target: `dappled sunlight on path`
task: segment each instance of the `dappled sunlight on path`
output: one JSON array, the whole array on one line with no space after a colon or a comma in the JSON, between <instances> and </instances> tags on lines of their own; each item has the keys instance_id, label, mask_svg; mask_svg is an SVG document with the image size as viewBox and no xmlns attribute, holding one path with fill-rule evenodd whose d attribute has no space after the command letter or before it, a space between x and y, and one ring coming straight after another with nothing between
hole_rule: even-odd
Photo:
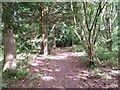
<instances>
[{"instance_id":1,"label":"dappled sunlight on path","mask_svg":"<svg viewBox=\"0 0 120 90\"><path fill-rule=\"evenodd\" d=\"M45 61L50 60L58 60L62 61L63 60L70 59L70 57L78 57L86 55L86 53L84 52L66 52L66 50L60 50L60 52L58 51L57 50L55 55L47 55L49 56L40 55L37 57L35 61L29 63L31 64L29 65L36 66L40 64L42 65L44 62L40 61L43 60L47 60ZM55 52L54 51L54 53L55 53Z\"/></svg>"},{"instance_id":2,"label":"dappled sunlight on path","mask_svg":"<svg viewBox=\"0 0 120 90\"><path fill-rule=\"evenodd\" d=\"M106 85L101 84L103 83L100 76L99 77L95 75L95 73L88 71L88 70L85 64L81 63L80 58L80 56L82 56L86 55L85 52L70 52L65 49L61 50L56 50L53 55L43 56L45 55L39 55L36 59L31 62L30 61L32 77L37 73L39 77L39 82L38 87L43 88L82 88L87 87L85 88L94 87L104 87L102 86L106 87ZM113 87L115 86L114 84Z\"/></svg>"},{"instance_id":3,"label":"dappled sunlight on path","mask_svg":"<svg viewBox=\"0 0 120 90\"><path fill-rule=\"evenodd\" d=\"M38 59L53 59L57 60L66 59L71 56L76 57L83 56L87 53L83 52L63 52L59 53L56 53L56 55L47 55L49 56L40 55L36 58Z\"/></svg>"}]
</instances>

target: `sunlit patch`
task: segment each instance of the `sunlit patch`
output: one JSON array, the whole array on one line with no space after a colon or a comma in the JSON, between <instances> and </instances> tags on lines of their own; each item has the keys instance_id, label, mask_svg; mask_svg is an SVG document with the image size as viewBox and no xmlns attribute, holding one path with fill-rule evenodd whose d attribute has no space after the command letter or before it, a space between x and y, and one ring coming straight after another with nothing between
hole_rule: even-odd
<instances>
[{"instance_id":1,"label":"sunlit patch","mask_svg":"<svg viewBox=\"0 0 120 90\"><path fill-rule=\"evenodd\" d=\"M60 69L55 69L56 72L60 72Z\"/></svg>"},{"instance_id":2,"label":"sunlit patch","mask_svg":"<svg viewBox=\"0 0 120 90\"><path fill-rule=\"evenodd\" d=\"M90 74L91 73L87 71L83 71L74 77L78 78L76 79L80 79L87 80L87 76L88 78Z\"/></svg>"},{"instance_id":3,"label":"sunlit patch","mask_svg":"<svg viewBox=\"0 0 120 90\"><path fill-rule=\"evenodd\" d=\"M31 61L28 63L32 66L44 65L44 62L43 62L39 60L40 61Z\"/></svg>"},{"instance_id":4,"label":"sunlit patch","mask_svg":"<svg viewBox=\"0 0 120 90\"><path fill-rule=\"evenodd\" d=\"M79 79L87 80L87 77L83 75L80 75L80 74L75 77Z\"/></svg>"},{"instance_id":5,"label":"sunlit patch","mask_svg":"<svg viewBox=\"0 0 120 90\"><path fill-rule=\"evenodd\" d=\"M58 60L65 59L69 56L67 55L59 55L55 56L41 56L37 58L42 60L46 59L49 59L54 60L52 59Z\"/></svg>"},{"instance_id":6,"label":"sunlit patch","mask_svg":"<svg viewBox=\"0 0 120 90\"><path fill-rule=\"evenodd\" d=\"M89 74L89 72L87 71L83 71L80 73L85 74Z\"/></svg>"},{"instance_id":7,"label":"sunlit patch","mask_svg":"<svg viewBox=\"0 0 120 90\"><path fill-rule=\"evenodd\" d=\"M120 69L119 71L117 70L111 70L111 73L116 74L120 74Z\"/></svg>"},{"instance_id":8,"label":"sunlit patch","mask_svg":"<svg viewBox=\"0 0 120 90\"><path fill-rule=\"evenodd\" d=\"M84 52L74 52L76 53L70 52L67 52L63 53L58 53L54 56L50 56L38 55L40 56L36 58L39 59L43 60L46 59L57 60L66 59L70 56L72 56L77 57L86 55L86 53Z\"/></svg>"},{"instance_id":9,"label":"sunlit patch","mask_svg":"<svg viewBox=\"0 0 120 90\"><path fill-rule=\"evenodd\" d=\"M50 76L42 76L41 79L45 81L49 81L54 80L54 77Z\"/></svg>"},{"instance_id":10,"label":"sunlit patch","mask_svg":"<svg viewBox=\"0 0 120 90\"><path fill-rule=\"evenodd\" d=\"M0 57L0 63L3 59L3 57Z\"/></svg>"},{"instance_id":11,"label":"sunlit patch","mask_svg":"<svg viewBox=\"0 0 120 90\"><path fill-rule=\"evenodd\" d=\"M68 57L64 55L65 56L56 56L56 59L64 59Z\"/></svg>"},{"instance_id":12,"label":"sunlit patch","mask_svg":"<svg viewBox=\"0 0 120 90\"><path fill-rule=\"evenodd\" d=\"M56 59L56 56L51 56L49 57L46 58L52 59Z\"/></svg>"},{"instance_id":13,"label":"sunlit patch","mask_svg":"<svg viewBox=\"0 0 120 90\"><path fill-rule=\"evenodd\" d=\"M59 60L67 58L67 56L66 55L62 56L64 55L60 55L58 56L46 57L49 59L54 59Z\"/></svg>"},{"instance_id":14,"label":"sunlit patch","mask_svg":"<svg viewBox=\"0 0 120 90\"><path fill-rule=\"evenodd\" d=\"M39 69L35 68L34 71L39 72Z\"/></svg>"},{"instance_id":15,"label":"sunlit patch","mask_svg":"<svg viewBox=\"0 0 120 90\"><path fill-rule=\"evenodd\" d=\"M23 54L19 54L15 57L18 59L25 59L27 55L28 54L23 53L25 54L21 53Z\"/></svg>"},{"instance_id":16,"label":"sunlit patch","mask_svg":"<svg viewBox=\"0 0 120 90\"><path fill-rule=\"evenodd\" d=\"M38 66L38 63L30 63L31 66Z\"/></svg>"},{"instance_id":17,"label":"sunlit patch","mask_svg":"<svg viewBox=\"0 0 120 90\"><path fill-rule=\"evenodd\" d=\"M86 77L89 76L89 73L85 73L83 74L79 74L76 76L82 76Z\"/></svg>"},{"instance_id":18,"label":"sunlit patch","mask_svg":"<svg viewBox=\"0 0 120 90\"><path fill-rule=\"evenodd\" d=\"M73 53L71 52L66 52L59 55L65 56L69 56Z\"/></svg>"},{"instance_id":19,"label":"sunlit patch","mask_svg":"<svg viewBox=\"0 0 120 90\"><path fill-rule=\"evenodd\" d=\"M68 76L66 77L75 81L78 79L79 78L77 78L73 76Z\"/></svg>"},{"instance_id":20,"label":"sunlit patch","mask_svg":"<svg viewBox=\"0 0 120 90\"><path fill-rule=\"evenodd\" d=\"M87 80L87 78L85 77L78 77L84 80Z\"/></svg>"},{"instance_id":21,"label":"sunlit patch","mask_svg":"<svg viewBox=\"0 0 120 90\"><path fill-rule=\"evenodd\" d=\"M43 68L42 70L52 72L54 70L50 69L47 69Z\"/></svg>"},{"instance_id":22,"label":"sunlit patch","mask_svg":"<svg viewBox=\"0 0 120 90\"><path fill-rule=\"evenodd\" d=\"M85 56L87 54L84 52L74 52L76 53L72 53L71 56Z\"/></svg>"},{"instance_id":23,"label":"sunlit patch","mask_svg":"<svg viewBox=\"0 0 120 90\"><path fill-rule=\"evenodd\" d=\"M35 61L35 63L37 63L41 65L44 65L44 62L43 62L39 60L40 61Z\"/></svg>"},{"instance_id":24,"label":"sunlit patch","mask_svg":"<svg viewBox=\"0 0 120 90\"><path fill-rule=\"evenodd\" d=\"M72 76L68 76L68 78L73 79L71 78L75 78Z\"/></svg>"},{"instance_id":25,"label":"sunlit patch","mask_svg":"<svg viewBox=\"0 0 120 90\"><path fill-rule=\"evenodd\" d=\"M14 58L14 55L10 54L9 54L6 59L6 60L10 60Z\"/></svg>"}]
</instances>

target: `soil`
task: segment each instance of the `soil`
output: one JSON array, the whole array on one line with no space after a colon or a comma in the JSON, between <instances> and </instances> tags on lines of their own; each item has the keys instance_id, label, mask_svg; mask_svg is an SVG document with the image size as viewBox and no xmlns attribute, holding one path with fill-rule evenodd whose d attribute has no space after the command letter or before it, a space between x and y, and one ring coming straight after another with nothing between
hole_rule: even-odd
<instances>
[{"instance_id":1,"label":"soil","mask_svg":"<svg viewBox=\"0 0 120 90\"><path fill-rule=\"evenodd\" d=\"M24 87L43 88L117 88L118 86L118 72L117 70L113 70L109 67L105 67L105 68L100 67L99 69L94 70L90 70L87 66L86 62L83 61L85 60L81 60L80 57L85 55L85 53L83 52L72 52L67 48L62 48L59 50L55 50L51 51L51 55L46 56L40 55L38 55L36 59L31 62L30 63L30 68L29 66L30 72L30 76L29 80L27 79L23 79L16 82L10 84L12 88L13 87Z\"/></svg>"}]
</instances>

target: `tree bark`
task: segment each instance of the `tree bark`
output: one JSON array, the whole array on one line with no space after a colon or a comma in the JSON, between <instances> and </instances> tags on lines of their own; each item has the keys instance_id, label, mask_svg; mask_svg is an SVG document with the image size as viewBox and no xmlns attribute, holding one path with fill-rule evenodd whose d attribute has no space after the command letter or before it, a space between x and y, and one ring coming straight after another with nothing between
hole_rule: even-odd
<instances>
[{"instance_id":1,"label":"tree bark","mask_svg":"<svg viewBox=\"0 0 120 90\"><path fill-rule=\"evenodd\" d=\"M57 47L56 46L56 35L55 26L57 25L54 24L52 28L53 38L53 46L52 47L54 51Z\"/></svg>"},{"instance_id":2,"label":"tree bark","mask_svg":"<svg viewBox=\"0 0 120 90\"><path fill-rule=\"evenodd\" d=\"M7 69L15 70L16 68L16 44L14 35L13 30L13 20L14 22L13 16L14 14L13 3L3 3L3 8L2 6L3 10L3 15L2 19L4 24L4 28L3 32L4 42L3 40L4 44L4 64L3 71Z\"/></svg>"},{"instance_id":3,"label":"tree bark","mask_svg":"<svg viewBox=\"0 0 120 90\"><path fill-rule=\"evenodd\" d=\"M41 2L40 5L39 14L40 12L40 26L41 32L40 33L43 40L40 42L41 52L43 52L46 57L48 54L48 37L47 24L47 19L48 11L48 7L46 6Z\"/></svg>"},{"instance_id":4,"label":"tree bark","mask_svg":"<svg viewBox=\"0 0 120 90\"><path fill-rule=\"evenodd\" d=\"M111 51L112 51L112 45L111 32L111 26L110 17L106 17L106 30L107 42L106 42L108 50Z\"/></svg>"},{"instance_id":5,"label":"tree bark","mask_svg":"<svg viewBox=\"0 0 120 90\"><path fill-rule=\"evenodd\" d=\"M48 8L47 6L44 6L43 11L43 25L44 35L44 39L43 43L44 47L44 55L47 56L48 54L48 35L47 24L47 20Z\"/></svg>"},{"instance_id":6,"label":"tree bark","mask_svg":"<svg viewBox=\"0 0 120 90\"><path fill-rule=\"evenodd\" d=\"M7 31L4 36L4 58L5 62L4 66L3 71L7 69L10 69L15 70L16 68L16 47L15 38L13 33L9 27L7 30Z\"/></svg>"}]
</instances>

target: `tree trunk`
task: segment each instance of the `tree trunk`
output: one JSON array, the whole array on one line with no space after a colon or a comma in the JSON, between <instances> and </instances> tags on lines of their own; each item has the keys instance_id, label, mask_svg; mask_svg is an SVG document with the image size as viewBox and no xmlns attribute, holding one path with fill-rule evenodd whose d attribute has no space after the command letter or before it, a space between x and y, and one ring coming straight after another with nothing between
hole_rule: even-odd
<instances>
[{"instance_id":1,"label":"tree trunk","mask_svg":"<svg viewBox=\"0 0 120 90\"><path fill-rule=\"evenodd\" d=\"M89 24L91 24L87 21L89 21L88 15L87 11L88 12L87 8L89 7L87 7L88 3L87 2L83 2L84 17L84 21L85 23L86 31L85 30L84 28L82 28L84 32L84 33L87 32L88 32L88 36L86 33L85 38L88 43L87 44L87 48L88 52L87 52L90 59L90 65L94 65L95 64L93 60L96 58L95 54L96 56L95 49L95 43L97 36L98 32L99 34L99 28L98 31L96 29L100 15L103 9L107 3L106 1L103 5L102 7L102 2L99 2L99 5L97 9L96 13L94 17L94 21L93 19L91 27Z\"/></svg>"},{"instance_id":2,"label":"tree trunk","mask_svg":"<svg viewBox=\"0 0 120 90\"><path fill-rule=\"evenodd\" d=\"M4 36L4 59L5 63L4 66L3 71L7 69L10 69L15 70L16 68L16 47L15 38L12 31L11 30L13 29L8 28L7 31Z\"/></svg>"},{"instance_id":3,"label":"tree trunk","mask_svg":"<svg viewBox=\"0 0 120 90\"><path fill-rule=\"evenodd\" d=\"M47 56L48 54L48 33L46 29L45 28L44 35L44 39L43 43L44 49L44 55Z\"/></svg>"},{"instance_id":4,"label":"tree trunk","mask_svg":"<svg viewBox=\"0 0 120 90\"><path fill-rule=\"evenodd\" d=\"M44 35L44 39L43 43L44 47L44 55L47 56L48 54L48 35L47 24L47 20L48 8L47 6L44 6L43 11L43 25Z\"/></svg>"},{"instance_id":5,"label":"tree trunk","mask_svg":"<svg viewBox=\"0 0 120 90\"><path fill-rule=\"evenodd\" d=\"M111 51L112 51L112 45L111 32L111 26L110 17L106 17L106 30L107 42L106 42L108 50Z\"/></svg>"},{"instance_id":6,"label":"tree trunk","mask_svg":"<svg viewBox=\"0 0 120 90\"><path fill-rule=\"evenodd\" d=\"M40 14L39 21L39 30L40 40L41 38L40 43L40 54L43 54L44 47L43 46L43 24L42 20L43 22L42 18L43 19L42 15L43 17L42 13L43 7L43 3L41 3L43 2L39 3L39 16Z\"/></svg>"},{"instance_id":7,"label":"tree trunk","mask_svg":"<svg viewBox=\"0 0 120 90\"><path fill-rule=\"evenodd\" d=\"M55 31L53 31L53 49L55 50L57 48L56 45L56 39L55 41L56 37Z\"/></svg>"},{"instance_id":8,"label":"tree trunk","mask_svg":"<svg viewBox=\"0 0 120 90\"><path fill-rule=\"evenodd\" d=\"M47 19L48 11L48 7L46 6L41 2L40 5L39 14L40 12L40 27L41 31L40 34L42 38L42 41L40 42L41 52L43 52L46 57L48 54L48 37L47 24Z\"/></svg>"},{"instance_id":9,"label":"tree trunk","mask_svg":"<svg viewBox=\"0 0 120 90\"><path fill-rule=\"evenodd\" d=\"M52 47L54 51L57 47L56 46L56 31L54 30L55 26L55 23L52 28L53 38L53 46Z\"/></svg>"},{"instance_id":10,"label":"tree trunk","mask_svg":"<svg viewBox=\"0 0 120 90\"><path fill-rule=\"evenodd\" d=\"M4 35L3 33L4 39L3 43L4 41L4 64L3 71L7 69L15 70L16 68L16 46L15 39L13 31L13 26L12 28L14 20L13 18L14 12L14 8L13 10L14 3L3 3L3 13L2 17L3 15L2 19L4 24L4 30L3 31Z\"/></svg>"}]
</instances>

